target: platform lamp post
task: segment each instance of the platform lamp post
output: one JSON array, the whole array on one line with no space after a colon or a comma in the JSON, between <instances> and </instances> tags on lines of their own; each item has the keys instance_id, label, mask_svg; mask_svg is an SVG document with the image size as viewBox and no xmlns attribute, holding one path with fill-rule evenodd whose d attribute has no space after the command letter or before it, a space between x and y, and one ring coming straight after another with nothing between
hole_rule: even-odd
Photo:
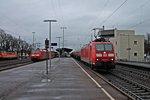
<instances>
[{"instance_id":1,"label":"platform lamp post","mask_svg":"<svg viewBox=\"0 0 150 100\"><path fill-rule=\"evenodd\" d=\"M60 27L63 31L63 48L62 52L64 53L64 30L68 28L66 27Z\"/></svg>"},{"instance_id":2,"label":"platform lamp post","mask_svg":"<svg viewBox=\"0 0 150 100\"><path fill-rule=\"evenodd\" d=\"M62 37L55 37L59 39L59 62L60 60L60 38Z\"/></svg>"},{"instance_id":3,"label":"platform lamp post","mask_svg":"<svg viewBox=\"0 0 150 100\"><path fill-rule=\"evenodd\" d=\"M35 32L32 32L33 36L33 49L35 47L34 44L34 38Z\"/></svg>"},{"instance_id":4,"label":"platform lamp post","mask_svg":"<svg viewBox=\"0 0 150 100\"><path fill-rule=\"evenodd\" d=\"M50 53L51 51L51 23L53 22L57 22L57 20L45 20L42 22L48 22L49 24L49 47ZM49 63L49 67L51 68L51 52L50 54L49 60L50 58Z\"/></svg>"}]
</instances>

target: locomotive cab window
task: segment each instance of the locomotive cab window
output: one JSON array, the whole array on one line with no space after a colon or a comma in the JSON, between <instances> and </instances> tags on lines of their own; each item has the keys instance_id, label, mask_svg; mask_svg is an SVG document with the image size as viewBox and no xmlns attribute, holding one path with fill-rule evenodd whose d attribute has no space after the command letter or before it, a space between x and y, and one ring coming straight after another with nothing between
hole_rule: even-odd
<instances>
[{"instance_id":1,"label":"locomotive cab window","mask_svg":"<svg viewBox=\"0 0 150 100\"><path fill-rule=\"evenodd\" d=\"M38 54L39 52L39 50L33 50L32 53L34 54Z\"/></svg>"},{"instance_id":2,"label":"locomotive cab window","mask_svg":"<svg viewBox=\"0 0 150 100\"><path fill-rule=\"evenodd\" d=\"M104 49L104 45L102 44L97 44L96 46L96 50L99 51L103 51Z\"/></svg>"},{"instance_id":3,"label":"locomotive cab window","mask_svg":"<svg viewBox=\"0 0 150 100\"><path fill-rule=\"evenodd\" d=\"M109 51L113 50L113 48L112 44L97 44L96 46L96 50L99 51Z\"/></svg>"},{"instance_id":4,"label":"locomotive cab window","mask_svg":"<svg viewBox=\"0 0 150 100\"><path fill-rule=\"evenodd\" d=\"M112 45L110 44L105 44L104 46L106 51L111 51L112 49Z\"/></svg>"}]
</instances>

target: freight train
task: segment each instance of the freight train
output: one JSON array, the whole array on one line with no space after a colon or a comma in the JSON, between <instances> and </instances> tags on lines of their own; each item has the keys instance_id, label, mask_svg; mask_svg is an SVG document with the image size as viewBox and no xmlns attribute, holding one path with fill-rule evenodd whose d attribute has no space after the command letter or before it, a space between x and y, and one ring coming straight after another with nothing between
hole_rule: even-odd
<instances>
[{"instance_id":1,"label":"freight train","mask_svg":"<svg viewBox=\"0 0 150 100\"><path fill-rule=\"evenodd\" d=\"M44 60L51 58L54 58L58 56L58 53L54 51L50 51L52 52L48 51L48 52L44 49L37 49L35 50L31 50L30 58L32 62L33 61L34 62Z\"/></svg>"},{"instance_id":2,"label":"freight train","mask_svg":"<svg viewBox=\"0 0 150 100\"><path fill-rule=\"evenodd\" d=\"M89 44L83 47L82 47L80 51L76 51L71 54L74 57L90 65L92 69L96 69L97 70L102 69L107 70L114 69L115 67L115 53L113 43L99 39L98 39L94 41L93 41Z\"/></svg>"}]
</instances>

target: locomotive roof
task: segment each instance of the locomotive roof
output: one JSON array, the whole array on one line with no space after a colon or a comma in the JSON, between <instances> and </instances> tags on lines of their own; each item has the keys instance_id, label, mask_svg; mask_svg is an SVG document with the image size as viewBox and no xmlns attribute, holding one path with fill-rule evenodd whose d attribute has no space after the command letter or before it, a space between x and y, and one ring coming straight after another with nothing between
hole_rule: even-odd
<instances>
[{"instance_id":1,"label":"locomotive roof","mask_svg":"<svg viewBox=\"0 0 150 100\"><path fill-rule=\"evenodd\" d=\"M89 44L114 44L111 42L92 42Z\"/></svg>"},{"instance_id":2,"label":"locomotive roof","mask_svg":"<svg viewBox=\"0 0 150 100\"><path fill-rule=\"evenodd\" d=\"M110 42L106 41L104 42L100 42L96 41L98 42L93 41L88 44L83 46L82 48L89 47L87 46L98 44L113 44L113 43L109 41Z\"/></svg>"},{"instance_id":3,"label":"locomotive roof","mask_svg":"<svg viewBox=\"0 0 150 100\"><path fill-rule=\"evenodd\" d=\"M92 42L109 42L111 41L107 41L105 38L101 37L101 38L96 39Z\"/></svg>"}]
</instances>

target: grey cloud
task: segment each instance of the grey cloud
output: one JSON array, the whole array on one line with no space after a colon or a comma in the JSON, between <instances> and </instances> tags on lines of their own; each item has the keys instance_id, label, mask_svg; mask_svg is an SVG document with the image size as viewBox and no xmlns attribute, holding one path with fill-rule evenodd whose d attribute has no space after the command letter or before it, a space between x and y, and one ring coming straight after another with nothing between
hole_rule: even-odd
<instances>
[{"instance_id":1,"label":"grey cloud","mask_svg":"<svg viewBox=\"0 0 150 100\"><path fill-rule=\"evenodd\" d=\"M19 34L30 43L32 43L32 31L36 32L35 36L36 40L36 42L41 42L43 45L44 43L43 41L48 37L48 23L44 23L43 20L48 19L54 19L58 20L58 22L54 24L53 22L52 27L52 40L55 42L59 41L55 38L58 36L62 36L62 30L59 28L62 26L66 26L67 28L65 31L65 39L67 39L66 43L67 41L68 46L72 47L79 48L80 43L85 44L89 41L91 33L92 34L93 33L92 28L97 27L102 27L103 24L107 28L112 28L114 27L122 29L129 29L130 27L139 23L146 19L150 18L149 9L150 11L150 5L149 7L150 2L147 0L129 0L116 12L104 23L101 25L102 22L125 0L8 0L1 0L0 3L0 28L4 28L4 30L12 31L14 35L16 35L14 33ZM138 34L144 34L147 32L149 32L150 20L141 24L140 24L133 28Z\"/></svg>"}]
</instances>

